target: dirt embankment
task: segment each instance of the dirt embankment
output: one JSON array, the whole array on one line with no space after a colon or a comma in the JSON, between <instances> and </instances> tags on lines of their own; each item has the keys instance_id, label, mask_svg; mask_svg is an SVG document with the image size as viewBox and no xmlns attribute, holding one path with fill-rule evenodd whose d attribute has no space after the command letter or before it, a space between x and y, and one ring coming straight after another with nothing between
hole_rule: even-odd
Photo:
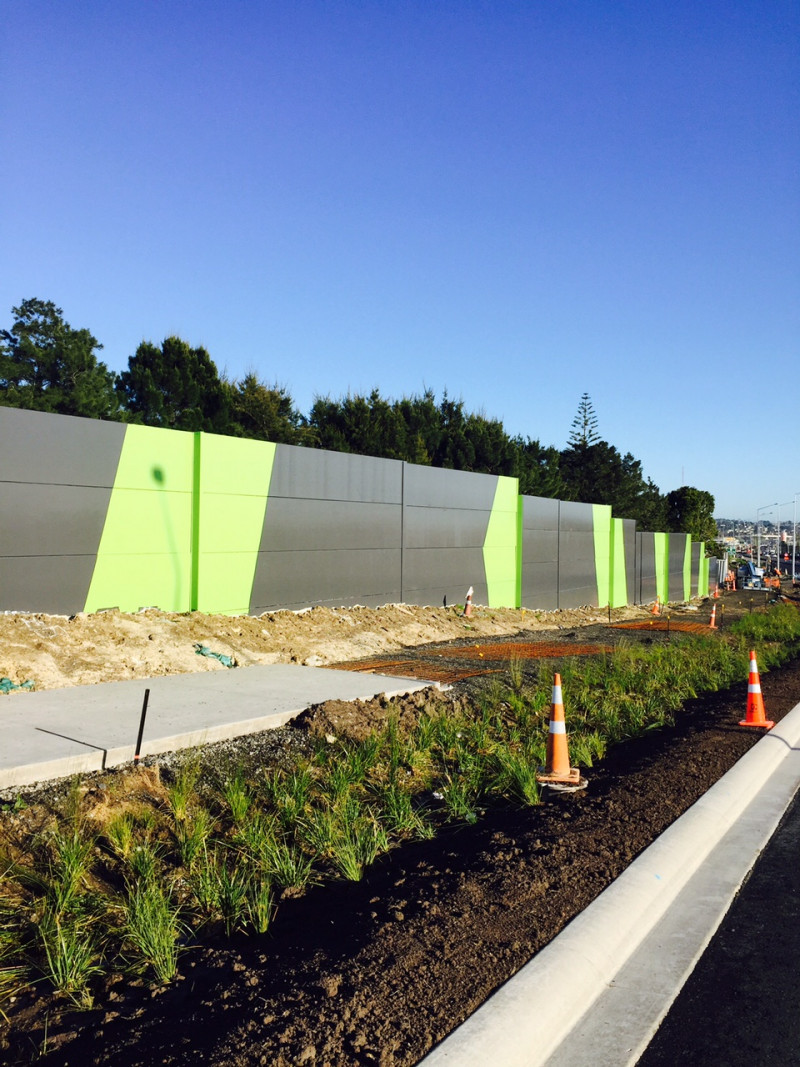
<instances>
[{"instance_id":1,"label":"dirt embankment","mask_svg":"<svg viewBox=\"0 0 800 1067\"><path fill-rule=\"evenodd\" d=\"M378 608L313 608L302 612L280 611L255 617L165 613L153 609L130 615L114 611L68 617L37 614L0 614L0 677L8 677L17 685L32 679L37 691L120 680L225 669L217 659L196 654L197 644L234 659L238 666L290 662L318 666L380 654L423 644L473 636L477 638L580 626L608 620L607 612L592 608L547 612L476 607L471 618L465 619L460 609L393 604ZM626 608L613 611L615 621L645 615L645 609Z\"/></svg>"}]
</instances>

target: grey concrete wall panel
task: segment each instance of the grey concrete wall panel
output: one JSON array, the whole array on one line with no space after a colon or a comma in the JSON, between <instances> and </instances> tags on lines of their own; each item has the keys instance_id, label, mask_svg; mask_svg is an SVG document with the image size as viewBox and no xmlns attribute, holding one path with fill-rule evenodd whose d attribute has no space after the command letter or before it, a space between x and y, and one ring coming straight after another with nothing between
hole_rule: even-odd
<instances>
[{"instance_id":1,"label":"grey concrete wall panel","mask_svg":"<svg viewBox=\"0 0 800 1067\"><path fill-rule=\"evenodd\" d=\"M445 509L491 511L497 486L497 476L407 464L404 475L404 498L406 506Z\"/></svg>"},{"instance_id":2,"label":"grey concrete wall panel","mask_svg":"<svg viewBox=\"0 0 800 1067\"><path fill-rule=\"evenodd\" d=\"M277 607L301 607L313 604L343 605L356 604L372 605L401 600L402 510L403 463L395 461L279 445L276 452L249 610L257 613Z\"/></svg>"},{"instance_id":3,"label":"grey concrete wall panel","mask_svg":"<svg viewBox=\"0 0 800 1067\"><path fill-rule=\"evenodd\" d=\"M406 550L430 548L442 548L455 549L476 548L483 549L490 513L486 511L459 509L442 509L422 507L405 507L404 512L403 540Z\"/></svg>"},{"instance_id":4,"label":"grey concrete wall panel","mask_svg":"<svg viewBox=\"0 0 800 1067\"><path fill-rule=\"evenodd\" d=\"M561 501L559 514L559 608L571 608L586 605L597 605L598 595L594 543L593 506L588 504Z\"/></svg>"},{"instance_id":5,"label":"grey concrete wall panel","mask_svg":"<svg viewBox=\"0 0 800 1067\"><path fill-rule=\"evenodd\" d=\"M123 424L0 407L0 481L107 487L113 486L126 428Z\"/></svg>"},{"instance_id":6,"label":"grey concrete wall panel","mask_svg":"<svg viewBox=\"0 0 800 1067\"><path fill-rule=\"evenodd\" d=\"M399 557L401 546L401 504L370 503L350 501L304 500L297 498L275 498L269 496L265 522L260 551L281 552L320 550L333 550L396 549Z\"/></svg>"},{"instance_id":7,"label":"grey concrete wall panel","mask_svg":"<svg viewBox=\"0 0 800 1067\"><path fill-rule=\"evenodd\" d=\"M623 519L623 540L625 551L625 565L627 598L629 604L635 602L636 572L636 520Z\"/></svg>"},{"instance_id":8,"label":"grey concrete wall panel","mask_svg":"<svg viewBox=\"0 0 800 1067\"><path fill-rule=\"evenodd\" d=\"M269 493L269 498L284 497L318 500L345 500L367 502L400 504L402 499L403 465L400 461L375 458L286 445L277 445Z\"/></svg>"},{"instance_id":9,"label":"grey concrete wall panel","mask_svg":"<svg viewBox=\"0 0 800 1067\"><path fill-rule=\"evenodd\" d=\"M260 555L250 606L251 615L280 608L298 609L310 605L346 606L356 604L375 606L400 600L400 554L398 550L372 550L346 551L267 552Z\"/></svg>"},{"instance_id":10,"label":"grey concrete wall panel","mask_svg":"<svg viewBox=\"0 0 800 1067\"><path fill-rule=\"evenodd\" d=\"M475 603L487 603L488 597L483 556L483 548L497 486L497 476L470 473L406 464L404 472L403 551L403 599L410 603L440 605L446 597L448 603L463 603L468 587L473 586Z\"/></svg>"},{"instance_id":11,"label":"grey concrete wall panel","mask_svg":"<svg viewBox=\"0 0 800 1067\"><path fill-rule=\"evenodd\" d=\"M700 563L704 550L704 546L698 542L693 542L691 548L691 592L693 597L697 594L698 588L700 569Z\"/></svg>"},{"instance_id":12,"label":"grey concrete wall panel","mask_svg":"<svg viewBox=\"0 0 800 1067\"><path fill-rule=\"evenodd\" d=\"M521 547L522 565L521 606L546 610L555 610L558 606L558 530L559 500L526 496L522 500L522 543Z\"/></svg>"},{"instance_id":13,"label":"grey concrete wall panel","mask_svg":"<svg viewBox=\"0 0 800 1067\"><path fill-rule=\"evenodd\" d=\"M5 610L71 615L83 609L97 556L92 555L0 557L0 609Z\"/></svg>"},{"instance_id":14,"label":"grey concrete wall panel","mask_svg":"<svg viewBox=\"0 0 800 1067\"><path fill-rule=\"evenodd\" d=\"M482 548L462 549L456 552L447 548L435 549L406 549L404 556L403 592L405 602L415 604L441 605L445 597L448 604L464 603L468 587L473 586L473 603L485 605L488 601L488 589L486 583Z\"/></svg>"},{"instance_id":15,"label":"grey concrete wall panel","mask_svg":"<svg viewBox=\"0 0 800 1067\"><path fill-rule=\"evenodd\" d=\"M682 533L670 533L668 537L668 593L670 601L683 601L685 593L683 574L687 539L689 535Z\"/></svg>"},{"instance_id":16,"label":"grey concrete wall panel","mask_svg":"<svg viewBox=\"0 0 800 1067\"><path fill-rule=\"evenodd\" d=\"M637 552L636 556L637 576L635 586L637 594L636 603L649 603L654 601L657 595L656 572L655 541L654 533L649 532L636 532Z\"/></svg>"},{"instance_id":17,"label":"grey concrete wall panel","mask_svg":"<svg viewBox=\"0 0 800 1067\"><path fill-rule=\"evenodd\" d=\"M96 555L103 529L111 492L110 488L14 483L3 484L2 520L0 524L0 557Z\"/></svg>"}]
</instances>

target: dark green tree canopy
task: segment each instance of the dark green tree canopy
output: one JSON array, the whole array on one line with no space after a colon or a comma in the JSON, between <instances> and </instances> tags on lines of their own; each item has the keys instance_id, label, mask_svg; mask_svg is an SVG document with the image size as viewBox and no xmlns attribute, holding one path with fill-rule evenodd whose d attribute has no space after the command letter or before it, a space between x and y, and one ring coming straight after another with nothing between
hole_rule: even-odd
<instances>
[{"instance_id":1,"label":"dark green tree canopy","mask_svg":"<svg viewBox=\"0 0 800 1067\"><path fill-rule=\"evenodd\" d=\"M717 527L713 517L715 502L714 495L690 486L683 486L667 494L666 501L666 528L672 531L690 533L694 540L709 542L715 541L717 534Z\"/></svg>"},{"instance_id":2,"label":"dark green tree canopy","mask_svg":"<svg viewBox=\"0 0 800 1067\"><path fill-rule=\"evenodd\" d=\"M95 355L102 347L87 329L73 329L63 318L63 311L52 302L35 299L26 300L12 310L15 320L10 330L0 331L0 404L61 414L110 419L118 417L119 404L114 388L115 376Z\"/></svg>"},{"instance_id":3,"label":"dark green tree canopy","mask_svg":"<svg viewBox=\"0 0 800 1067\"><path fill-rule=\"evenodd\" d=\"M230 398L207 351L203 347L194 348L178 337L172 336L165 339L160 347L146 341L140 344L134 356L130 357L128 369L120 374L117 387L126 409L136 421L149 425L175 429L224 433L228 431L230 419L229 404Z\"/></svg>"},{"instance_id":4,"label":"dark green tree canopy","mask_svg":"<svg viewBox=\"0 0 800 1067\"><path fill-rule=\"evenodd\" d=\"M285 387L277 385L268 386L259 379L254 371L250 371L239 381L222 381L227 395L230 420L228 431L232 435L280 443L295 444L305 444L305 431L301 414L295 409L292 399Z\"/></svg>"}]
</instances>

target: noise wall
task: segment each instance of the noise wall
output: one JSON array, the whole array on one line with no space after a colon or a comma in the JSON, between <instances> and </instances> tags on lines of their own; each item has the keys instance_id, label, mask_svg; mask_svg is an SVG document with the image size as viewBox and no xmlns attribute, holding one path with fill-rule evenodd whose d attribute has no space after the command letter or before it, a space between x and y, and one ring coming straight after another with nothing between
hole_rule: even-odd
<instances>
[{"instance_id":1,"label":"noise wall","mask_svg":"<svg viewBox=\"0 0 800 1067\"><path fill-rule=\"evenodd\" d=\"M474 601L494 607L564 608L672 599L708 589L708 570L701 547L682 534L637 533L634 521L613 517L610 507L519 495L516 479L200 433L190 433L0 408L0 610L69 614L115 607L127 612L154 605L164 610L248 613L316 605L463 602L468 586L474 586Z\"/></svg>"}]
</instances>

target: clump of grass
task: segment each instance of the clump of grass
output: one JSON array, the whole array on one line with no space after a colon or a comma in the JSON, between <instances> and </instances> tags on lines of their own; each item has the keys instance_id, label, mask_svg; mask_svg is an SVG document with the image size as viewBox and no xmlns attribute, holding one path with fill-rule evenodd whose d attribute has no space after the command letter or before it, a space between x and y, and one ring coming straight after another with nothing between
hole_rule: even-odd
<instances>
[{"instance_id":1,"label":"clump of grass","mask_svg":"<svg viewBox=\"0 0 800 1067\"><path fill-rule=\"evenodd\" d=\"M64 916L51 904L47 904L38 924L38 933L44 952L45 963L44 972L56 991L65 995L80 1008L89 1008L92 1002L89 980L102 971L98 941L92 927L88 921Z\"/></svg>"},{"instance_id":2,"label":"clump of grass","mask_svg":"<svg viewBox=\"0 0 800 1067\"><path fill-rule=\"evenodd\" d=\"M150 880L140 880L129 885L124 907L124 935L143 963L151 968L160 982L169 983L175 978L177 971L178 941L183 928L179 908L172 900L168 891L163 884Z\"/></svg>"}]
</instances>

